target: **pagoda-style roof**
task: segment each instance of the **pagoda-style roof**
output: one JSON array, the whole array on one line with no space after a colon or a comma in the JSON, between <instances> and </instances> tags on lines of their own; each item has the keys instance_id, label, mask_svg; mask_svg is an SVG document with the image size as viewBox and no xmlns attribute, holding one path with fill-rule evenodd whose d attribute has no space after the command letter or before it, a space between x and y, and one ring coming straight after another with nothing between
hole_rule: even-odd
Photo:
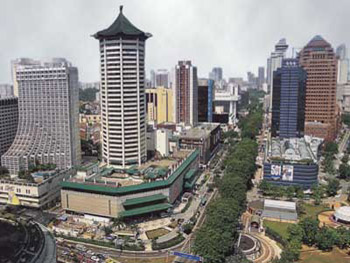
<instances>
[{"instance_id":1,"label":"pagoda-style roof","mask_svg":"<svg viewBox=\"0 0 350 263\"><path fill-rule=\"evenodd\" d=\"M311 48L316 47L314 48L321 47L330 47L331 45L325 40L324 39L322 36L318 35L317 35L311 39L308 43L306 47Z\"/></svg>"},{"instance_id":2,"label":"pagoda-style roof","mask_svg":"<svg viewBox=\"0 0 350 263\"><path fill-rule=\"evenodd\" d=\"M96 39L99 39L115 37L129 37L140 38L144 40L152 36L150 33L146 33L142 31L133 25L124 15L122 11L123 11L123 6L120 6L120 12L116 20L106 29L100 31L93 35Z\"/></svg>"}]
</instances>

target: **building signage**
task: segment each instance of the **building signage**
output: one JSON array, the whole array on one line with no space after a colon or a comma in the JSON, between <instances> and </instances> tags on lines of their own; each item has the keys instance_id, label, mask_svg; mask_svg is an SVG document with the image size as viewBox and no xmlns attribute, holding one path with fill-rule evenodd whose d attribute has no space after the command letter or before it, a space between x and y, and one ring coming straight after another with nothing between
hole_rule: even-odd
<instances>
[{"instance_id":1,"label":"building signage","mask_svg":"<svg viewBox=\"0 0 350 263\"><path fill-rule=\"evenodd\" d=\"M282 176L282 180L285 181L293 181L294 167L291 165L283 165Z\"/></svg>"},{"instance_id":2,"label":"building signage","mask_svg":"<svg viewBox=\"0 0 350 263\"><path fill-rule=\"evenodd\" d=\"M292 181L293 181L294 169L293 165L282 165L284 166L272 164L271 167L271 177L273 180Z\"/></svg>"},{"instance_id":3,"label":"building signage","mask_svg":"<svg viewBox=\"0 0 350 263\"><path fill-rule=\"evenodd\" d=\"M281 166L279 165L273 165L275 164L271 165L271 176L273 180L280 180L281 178Z\"/></svg>"},{"instance_id":4,"label":"building signage","mask_svg":"<svg viewBox=\"0 0 350 263\"><path fill-rule=\"evenodd\" d=\"M199 256L189 254L175 251L171 251L170 254L176 256L190 260L199 262L203 262L203 258Z\"/></svg>"}]
</instances>

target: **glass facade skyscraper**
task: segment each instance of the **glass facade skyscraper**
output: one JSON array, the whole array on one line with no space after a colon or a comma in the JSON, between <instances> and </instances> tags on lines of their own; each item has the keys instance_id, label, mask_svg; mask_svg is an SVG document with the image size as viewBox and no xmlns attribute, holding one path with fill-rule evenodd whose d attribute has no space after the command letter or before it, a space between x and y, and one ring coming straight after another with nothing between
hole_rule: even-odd
<instances>
[{"instance_id":1,"label":"glass facade skyscraper","mask_svg":"<svg viewBox=\"0 0 350 263\"><path fill-rule=\"evenodd\" d=\"M278 137L285 138L302 137L304 134L305 108L305 98L306 76L306 72L299 65L298 59L282 59L282 67L278 68L274 73L273 82L272 115L272 137Z\"/></svg>"}]
</instances>

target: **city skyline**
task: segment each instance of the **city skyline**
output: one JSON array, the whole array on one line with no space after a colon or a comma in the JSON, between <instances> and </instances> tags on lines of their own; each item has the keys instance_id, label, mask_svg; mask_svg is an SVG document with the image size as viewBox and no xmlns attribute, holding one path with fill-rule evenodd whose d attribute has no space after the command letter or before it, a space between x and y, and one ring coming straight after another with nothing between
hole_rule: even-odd
<instances>
[{"instance_id":1,"label":"city skyline","mask_svg":"<svg viewBox=\"0 0 350 263\"><path fill-rule=\"evenodd\" d=\"M82 82L98 81L98 56L95 52L97 45L89 36L116 16L119 4L126 5L126 15L143 29L148 28L155 36L148 45L149 50L146 62L146 71L148 76L150 69L165 68L170 70L177 61L182 59L191 60L198 68L198 77L206 77L213 67L218 66L224 68L224 77L244 77L247 71L257 72L258 66L266 66L266 59L275 43L281 38L286 38L291 47L299 48L305 46L310 38L320 33L335 48L344 42L349 47L350 37L341 33L346 31L347 11L350 6L350 2L340 1L335 6L328 6L326 1L319 1L316 7L312 1L295 1L291 3L282 3L273 0L269 4L256 1L248 3L241 1L223 1L220 6L214 6L212 1L162 1L154 5L154 1L145 1L141 3L136 1L106 1L105 5L101 5L96 1L90 2L88 8L83 1L75 1L74 5L66 5L64 1L49 4L41 0L34 3L16 3L5 0L0 11L2 22L0 27L4 35L12 36L2 40L2 48L7 51L0 54L0 83L11 83L11 68L10 61L20 57L30 57L41 59L56 57L66 57L79 68ZM68 43L83 43L80 47L74 48ZM215 18L221 16L220 28ZM181 20L176 19L180 10L186 10L181 12ZM185 45L180 44L189 39L194 40ZM91 17L99 17L97 24ZM25 45L24 37L32 45ZM331 18L337 16L336 22ZM21 19L25 16L25 23ZM252 37L258 41L251 41ZM303 8L299 8L302 2Z\"/></svg>"}]
</instances>

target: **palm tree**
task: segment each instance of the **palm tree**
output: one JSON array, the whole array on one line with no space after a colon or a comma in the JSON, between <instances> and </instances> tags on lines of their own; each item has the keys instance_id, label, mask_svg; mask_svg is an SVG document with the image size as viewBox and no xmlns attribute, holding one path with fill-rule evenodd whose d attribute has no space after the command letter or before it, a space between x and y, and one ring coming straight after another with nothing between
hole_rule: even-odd
<instances>
[{"instance_id":1,"label":"palm tree","mask_svg":"<svg viewBox=\"0 0 350 263\"><path fill-rule=\"evenodd\" d=\"M113 227L117 227L118 229L119 230L123 228L124 227L124 223L122 217L116 217L118 218L114 218L113 221Z\"/></svg>"}]
</instances>

